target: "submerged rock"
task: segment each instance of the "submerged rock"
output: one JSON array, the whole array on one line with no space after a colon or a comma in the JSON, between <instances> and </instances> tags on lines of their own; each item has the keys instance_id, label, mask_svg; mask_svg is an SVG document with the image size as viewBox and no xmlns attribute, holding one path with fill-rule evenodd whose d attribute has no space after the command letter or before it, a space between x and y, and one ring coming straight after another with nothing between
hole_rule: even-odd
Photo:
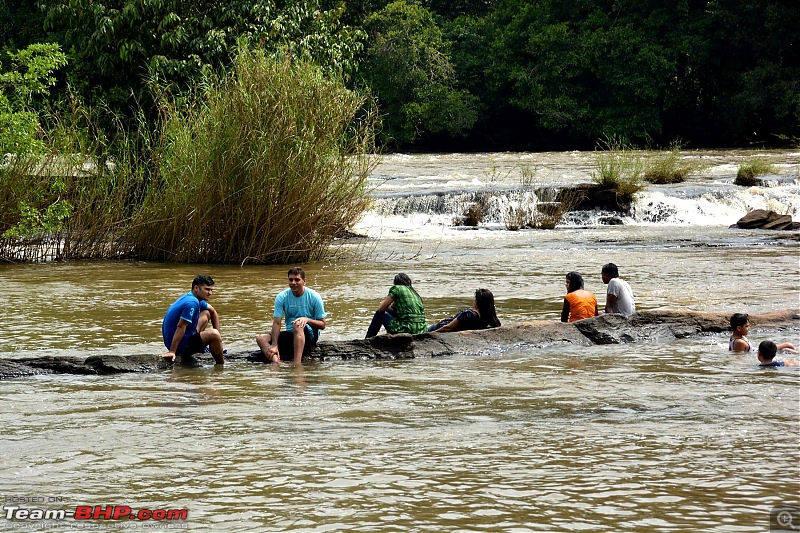
<instances>
[{"instance_id":1,"label":"submerged rock","mask_svg":"<svg viewBox=\"0 0 800 533\"><path fill-rule=\"evenodd\" d=\"M584 346L644 342L665 342L707 333L720 333L728 330L730 313L706 313L700 312L659 310L641 312L629 317L618 315L605 315L571 323L563 323L550 320L525 322L486 330L449 333L436 333L383 335L368 339L320 342L310 355L309 360L402 359L469 354L477 355L523 346L544 347L558 345ZM122 355L104 354L84 358L72 356L58 357L51 356L0 360L0 379L16 378L42 374L108 374L138 372L156 372L172 366L157 354ZM783 326L800 327L800 310L782 310L748 317L754 326ZM259 351L227 354L227 362L241 361L257 363L265 361ZM214 364L210 354L183 357L179 364L186 365Z\"/></svg>"}]
</instances>

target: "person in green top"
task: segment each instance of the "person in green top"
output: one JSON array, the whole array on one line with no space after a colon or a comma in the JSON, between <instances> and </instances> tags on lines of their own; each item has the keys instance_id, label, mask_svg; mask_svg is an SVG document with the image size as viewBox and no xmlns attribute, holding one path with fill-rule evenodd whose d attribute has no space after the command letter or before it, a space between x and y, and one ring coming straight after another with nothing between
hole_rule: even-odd
<instances>
[{"instance_id":1,"label":"person in green top","mask_svg":"<svg viewBox=\"0 0 800 533\"><path fill-rule=\"evenodd\" d=\"M411 279L404 273L395 275L394 284L390 289L388 296L383 300L374 315L365 338L375 337L383 325L390 334L402 333L419 334L427 331L426 317L422 300L418 293L413 289Z\"/></svg>"}]
</instances>

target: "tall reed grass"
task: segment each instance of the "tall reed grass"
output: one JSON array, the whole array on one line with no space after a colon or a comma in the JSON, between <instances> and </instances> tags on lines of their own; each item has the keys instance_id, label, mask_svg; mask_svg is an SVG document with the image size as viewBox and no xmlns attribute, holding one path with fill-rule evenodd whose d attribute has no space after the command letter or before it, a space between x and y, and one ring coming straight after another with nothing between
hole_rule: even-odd
<instances>
[{"instance_id":1,"label":"tall reed grass","mask_svg":"<svg viewBox=\"0 0 800 533\"><path fill-rule=\"evenodd\" d=\"M259 52L241 49L234 63L234 73L208 83L193 104L184 109L173 103L164 107L162 146L158 155L158 179L149 183L146 198L124 236L137 258L183 262L260 263L305 262L321 258L331 240L351 226L370 204L365 182L376 161L372 157L374 115L363 114L365 98L346 89L339 81L328 78L316 67L284 57L269 57Z\"/></svg>"},{"instance_id":2,"label":"tall reed grass","mask_svg":"<svg viewBox=\"0 0 800 533\"><path fill-rule=\"evenodd\" d=\"M122 229L129 220L138 203L135 192L140 189L141 177L134 172L123 172L120 163L126 154L134 154L132 149L121 150L122 159L115 163L105 136L96 127L97 115L72 99L70 109L62 114L44 116L48 127L41 131L41 151L6 155L5 162L0 168L0 261L40 261L66 259L124 257L126 248L119 238ZM137 162L127 170L140 170L146 168ZM127 134L125 140L136 139Z\"/></svg>"},{"instance_id":3,"label":"tall reed grass","mask_svg":"<svg viewBox=\"0 0 800 533\"><path fill-rule=\"evenodd\" d=\"M655 184L663 184L680 183L685 181L688 175L703 168L698 163L685 161L681 156L681 147L679 143L675 141L668 149L658 151L647 159L644 175L644 179L648 182Z\"/></svg>"},{"instance_id":4,"label":"tall reed grass","mask_svg":"<svg viewBox=\"0 0 800 533\"><path fill-rule=\"evenodd\" d=\"M107 259L129 258L183 262L256 263L305 262L322 258L334 237L345 232L370 205L365 182L375 164L373 138L375 115L364 107L365 99L311 65L241 49L230 74L208 82L188 106L163 98L160 124L148 124L142 117L133 125L116 124L117 135L110 141L97 127L92 113L76 103L71 113L52 120L44 138L45 153L7 156L0 168L0 260L15 261L92 258Z\"/></svg>"}]
</instances>

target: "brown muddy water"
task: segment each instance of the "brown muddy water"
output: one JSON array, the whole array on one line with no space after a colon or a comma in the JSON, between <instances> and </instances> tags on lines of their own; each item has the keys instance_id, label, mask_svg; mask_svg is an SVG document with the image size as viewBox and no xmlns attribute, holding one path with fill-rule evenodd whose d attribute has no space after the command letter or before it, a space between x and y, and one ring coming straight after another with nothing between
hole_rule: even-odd
<instances>
[{"instance_id":1,"label":"brown muddy water","mask_svg":"<svg viewBox=\"0 0 800 533\"><path fill-rule=\"evenodd\" d=\"M609 531L770 531L782 506L800 506L800 373L797 368L758 369L754 354L728 354L726 334L672 342L585 348L499 346L491 352L436 359L310 363L297 370L235 362L223 368L174 369L152 375L46 376L0 381L0 530L37 531L182 529L232 531ZM395 156L376 172L378 205L360 226L368 238L341 245L337 259L306 266L309 284L323 295L330 318L323 340L359 338L396 272L408 272L423 297L431 323L467 305L476 287L492 289L502 322L559 318L565 272L578 269L603 305L600 266L613 260L633 287L639 309L665 308L754 313L799 306L800 274L798 235L727 229L749 207L778 204L793 214L798 204L798 154L786 152L776 186L739 191L730 186L736 153L694 153L686 156L714 159L709 171L684 187L648 188L633 217L620 226L597 225L591 213L551 231L505 231L498 217L475 231L440 223L453 217L459 191L486 185L487 167L511 155ZM200 271L210 273L218 283L212 302L222 316L222 333L229 350L255 350L254 336L269 327L273 296L286 285L285 267L169 265L128 262L0 266L4 300L3 359L46 354L159 353L162 313ZM18 510L74 511L79 506L126 506L136 510L187 510L187 520L86 520L19 517ZM553 181L588 172L584 155L553 154ZM750 340L776 339L800 343L800 327L760 327L752 330Z\"/></svg>"}]
</instances>

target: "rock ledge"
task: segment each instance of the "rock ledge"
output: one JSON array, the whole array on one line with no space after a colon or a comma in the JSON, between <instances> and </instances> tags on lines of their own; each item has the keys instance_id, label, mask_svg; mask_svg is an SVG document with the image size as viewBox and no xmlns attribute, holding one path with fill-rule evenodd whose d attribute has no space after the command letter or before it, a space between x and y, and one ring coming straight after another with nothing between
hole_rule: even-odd
<instances>
[{"instance_id":1,"label":"rock ledge","mask_svg":"<svg viewBox=\"0 0 800 533\"><path fill-rule=\"evenodd\" d=\"M320 342L310 356L310 360L395 359L447 356L459 354L479 354L517 346L544 347L558 345L588 346L595 345L646 342L663 342L710 333L720 333L728 330L730 313L710 313L686 311L658 310L641 312L629 317L618 315L605 315L568 324L550 320L530 321L487 330L450 333L438 333L383 335L369 339ZM103 374L157 372L170 367L158 354L120 355L108 354L87 357L43 357L8 359L0 359L0 379L4 379L44 374ZM800 329L800 309L790 309L749 316L753 326L789 326ZM229 353L226 357L228 362L243 361L262 364L264 360L259 351L251 352ZM188 365L213 364L212 358L207 354L184 357L179 364Z\"/></svg>"}]
</instances>

